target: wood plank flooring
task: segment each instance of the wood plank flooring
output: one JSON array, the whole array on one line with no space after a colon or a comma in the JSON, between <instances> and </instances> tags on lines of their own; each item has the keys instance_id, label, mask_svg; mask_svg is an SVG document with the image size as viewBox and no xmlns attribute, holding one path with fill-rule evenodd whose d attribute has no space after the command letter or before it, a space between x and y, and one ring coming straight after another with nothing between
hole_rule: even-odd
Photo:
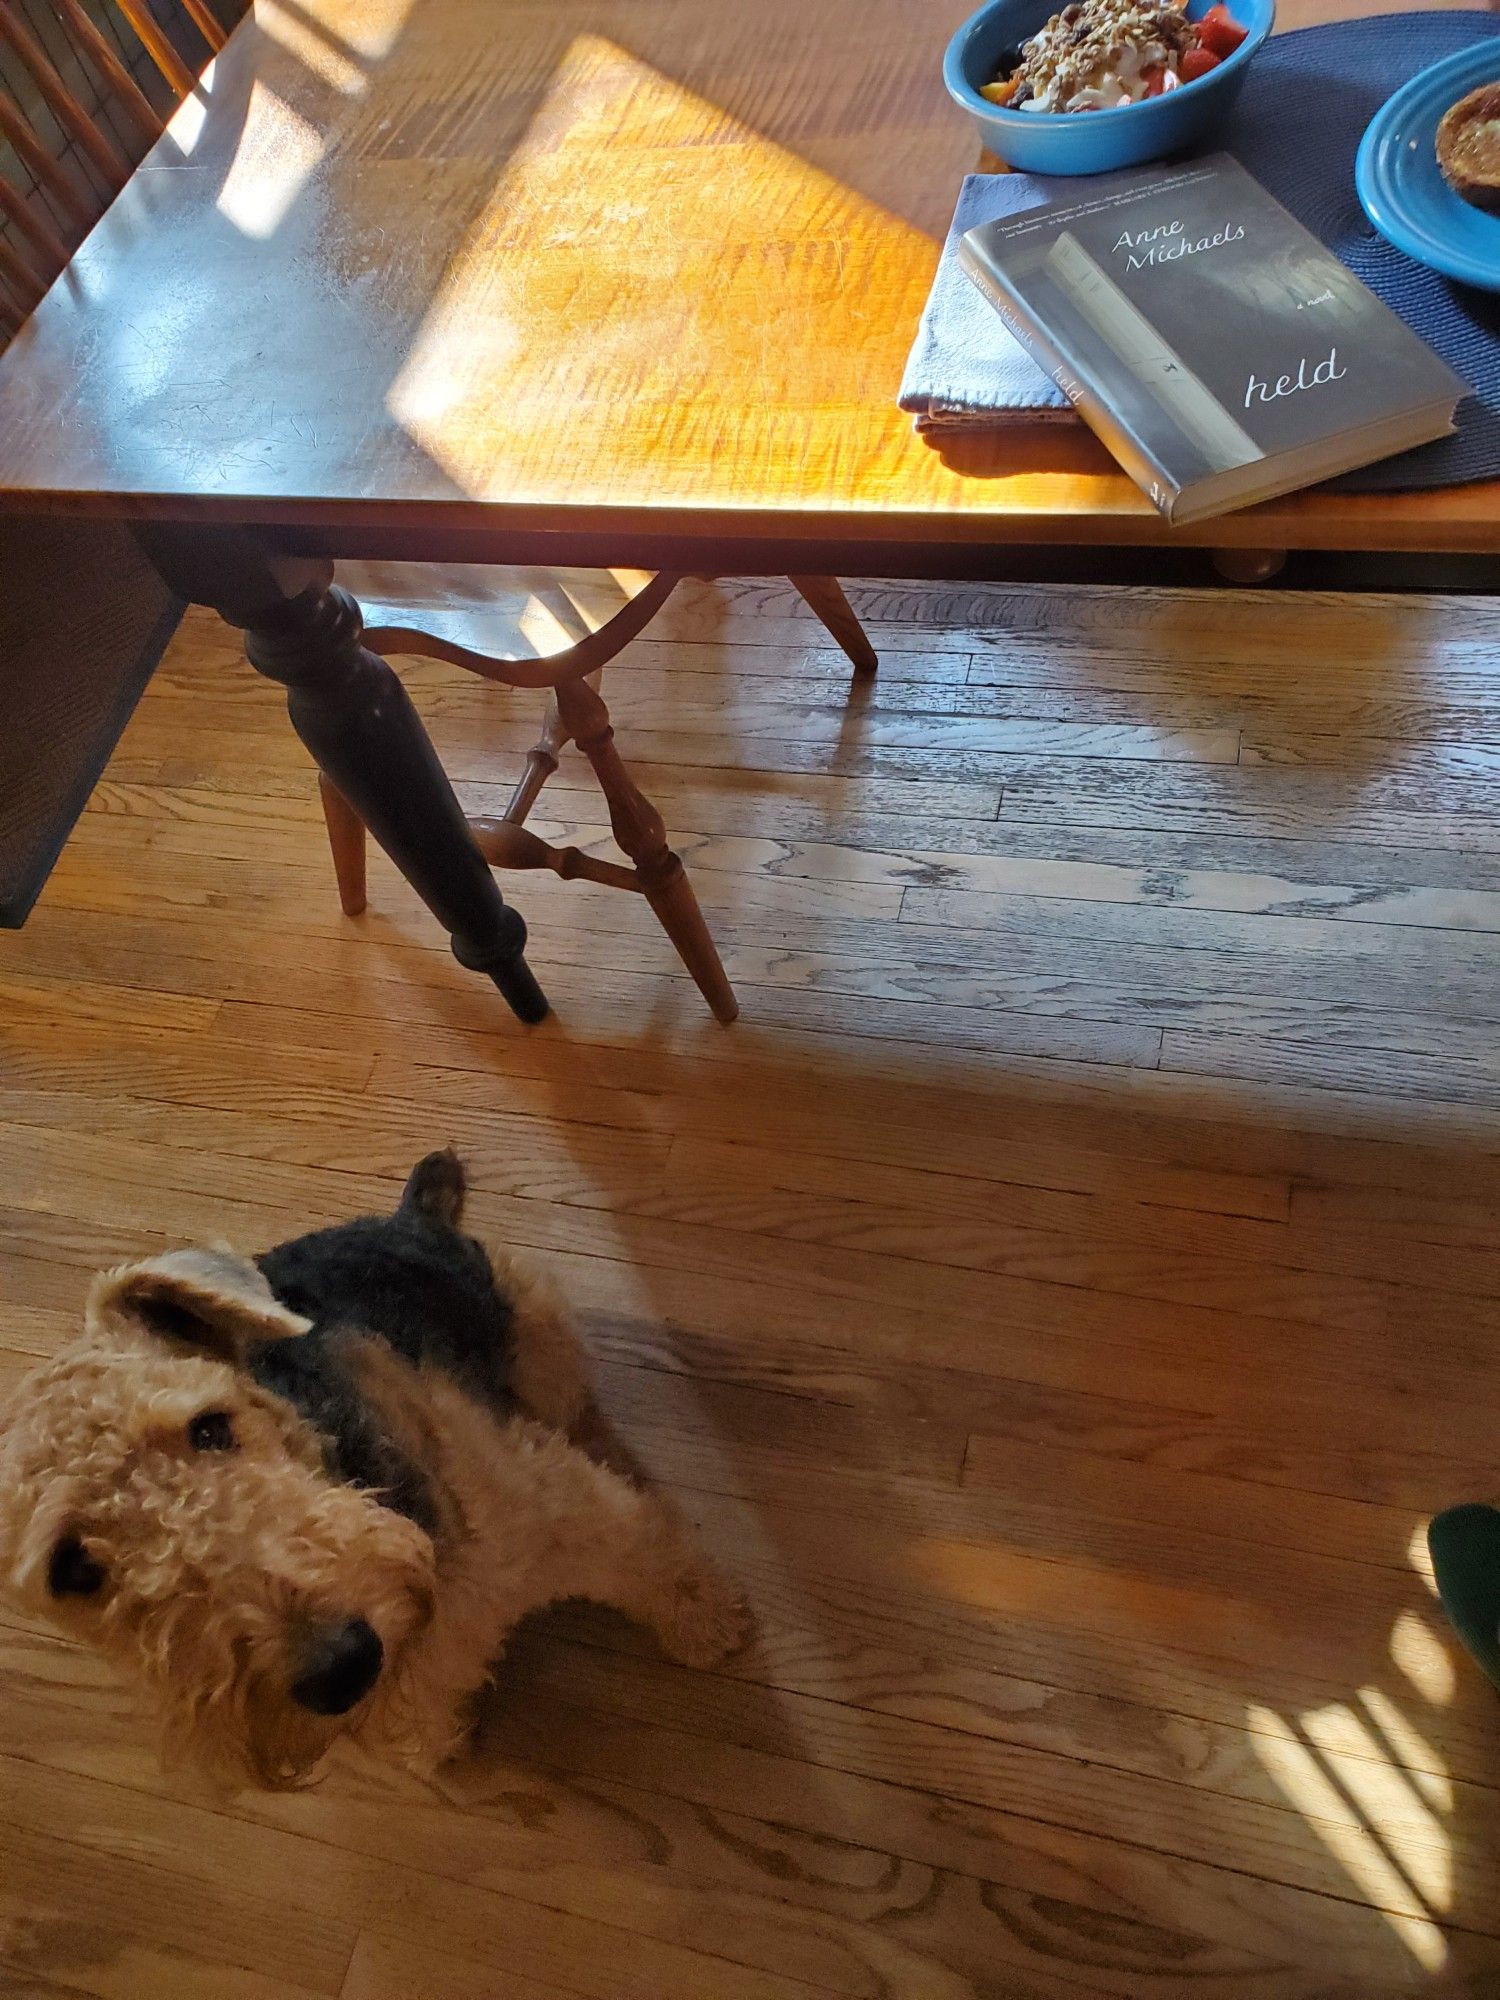
<instances>
[{"instance_id":1,"label":"wood plank flooring","mask_svg":"<svg viewBox=\"0 0 1500 2000\"><path fill-rule=\"evenodd\" d=\"M143 1728L106 1670L44 1630L0 1620L0 1994L121 2000L1098 2000L1351 2000L1500 1993L1500 1708L1437 1617L1420 1538L1432 1510L1500 1487L1500 607L1488 600L891 584L850 587L883 655L878 685L850 699L846 665L785 586L692 586L608 677L618 732L686 856L745 1008L735 1029L714 1026L643 905L594 887L511 877L556 1018L528 1034L452 959L415 899L377 857L367 918L339 916L308 760L227 633L194 616L171 651L28 928L0 938L0 1390L71 1330L90 1270L168 1240L228 1234L248 1247L389 1200L414 1156L451 1138L470 1159L481 1227L546 1259L579 1304L609 1413L747 1584L760 1622L755 1647L715 1674L674 1668L621 1622L571 1609L527 1632L504 1667L475 1752L440 1788L343 1774L312 1795L222 1806L157 1775ZM416 663L407 679L471 808L501 804L537 722L536 700ZM607 849L599 801L571 755L537 822L552 835Z\"/></svg>"}]
</instances>

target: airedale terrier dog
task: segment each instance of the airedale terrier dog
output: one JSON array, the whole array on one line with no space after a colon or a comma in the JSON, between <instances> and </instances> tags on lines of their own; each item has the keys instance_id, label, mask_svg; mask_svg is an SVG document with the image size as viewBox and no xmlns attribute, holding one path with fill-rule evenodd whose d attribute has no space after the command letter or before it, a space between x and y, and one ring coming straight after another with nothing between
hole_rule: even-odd
<instances>
[{"instance_id":1,"label":"airedale terrier dog","mask_svg":"<svg viewBox=\"0 0 1500 2000\"><path fill-rule=\"evenodd\" d=\"M88 1300L83 1336L24 1380L0 1437L0 1584L129 1670L156 1700L167 1756L187 1756L226 1784L284 1787L309 1781L340 1737L427 1772L459 1748L511 1628L530 1611L575 1596L614 1606L652 1628L674 1659L707 1665L742 1641L744 1610L671 1503L589 1456L567 1437L589 1401L587 1368L559 1302L539 1280L461 1231L464 1173L453 1153L434 1153L414 1169L396 1214L319 1229L250 1260L221 1250L180 1250L101 1274Z\"/></svg>"}]
</instances>

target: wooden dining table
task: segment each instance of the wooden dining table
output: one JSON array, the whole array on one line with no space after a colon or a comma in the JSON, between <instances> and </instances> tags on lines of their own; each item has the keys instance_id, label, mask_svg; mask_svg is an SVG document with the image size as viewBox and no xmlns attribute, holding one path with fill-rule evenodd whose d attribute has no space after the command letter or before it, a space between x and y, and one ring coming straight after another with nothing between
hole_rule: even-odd
<instances>
[{"instance_id":1,"label":"wooden dining table","mask_svg":"<svg viewBox=\"0 0 1500 2000\"><path fill-rule=\"evenodd\" d=\"M1009 544L1500 553L1500 483L1408 495L1315 491L1171 531L1080 425L1054 423L938 443L916 436L894 397L962 176L978 164L975 135L940 83L941 54L965 0L303 0L258 0L0 362L0 516L62 514L127 523L171 587L243 628L252 665L285 686L296 731L449 932L461 961L491 976L522 1019L539 1019L547 1004L524 959L525 928L480 857L425 732L389 665L362 646L359 608L333 581L334 558L651 567L689 574L941 574ZM1338 0L1299 0L1285 26L1367 9Z\"/></svg>"}]
</instances>

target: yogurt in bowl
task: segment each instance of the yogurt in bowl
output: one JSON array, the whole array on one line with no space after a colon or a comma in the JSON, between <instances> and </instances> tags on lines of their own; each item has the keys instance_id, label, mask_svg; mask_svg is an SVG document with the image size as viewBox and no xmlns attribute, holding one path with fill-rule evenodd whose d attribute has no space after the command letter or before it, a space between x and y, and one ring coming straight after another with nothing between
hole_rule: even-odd
<instances>
[{"instance_id":1,"label":"yogurt in bowl","mask_svg":"<svg viewBox=\"0 0 1500 2000\"><path fill-rule=\"evenodd\" d=\"M1247 30L1233 19L1225 4L1214 4L1201 19L1190 19L1184 5L1158 0L1073 0L1000 64L1002 73L978 93L995 106L1040 113L1072 113L1110 109L1143 101L1207 75L1245 39Z\"/></svg>"}]
</instances>

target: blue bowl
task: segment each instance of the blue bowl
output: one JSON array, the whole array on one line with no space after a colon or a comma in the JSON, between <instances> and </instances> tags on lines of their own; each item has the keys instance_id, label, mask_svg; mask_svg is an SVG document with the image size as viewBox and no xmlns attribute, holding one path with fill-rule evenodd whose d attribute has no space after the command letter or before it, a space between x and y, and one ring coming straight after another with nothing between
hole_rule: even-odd
<instances>
[{"instance_id":1,"label":"blue bowl","mask_svg":"<svg viewBox=\"0 0 1500 2000\"><path fill-rule=\"evenodd\" d=\"M1217 134L1243 85L1251 60L1269 35L1275 18L1275 0L1229 0L1230 14L1248 31L1241 45L1204 77L1141 103L1082 113L1029 113L994 106L979 94L979 85L994 80L1002 53L1034 35L1066 0L990 0L956 32L944 59L944 82L955 101L972 117L983 143L1013 168L1042 175L1084 175L1105 172L1165 157ZM1187 15L1195 20L1207 13L1211 0L1188 0Z\"/></svg>"}]
</instances>

